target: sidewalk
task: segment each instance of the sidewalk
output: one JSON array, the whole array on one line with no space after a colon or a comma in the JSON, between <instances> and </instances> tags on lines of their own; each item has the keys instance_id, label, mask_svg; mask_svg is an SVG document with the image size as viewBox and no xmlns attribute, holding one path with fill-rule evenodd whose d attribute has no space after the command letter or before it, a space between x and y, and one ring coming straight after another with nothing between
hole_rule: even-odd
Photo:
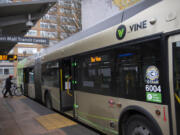
<instances>
[{"instance_id":1,"label":"sidewalk","mask_svg":"<svg viewBox=\"0 0 180 135\"><path fill-rule=\"evenodd\" d=\"M70 123L74 123L73 121L68 123L68 127L67 125L60 128L50 125L50 122L56 122L61 123L61 125L64 118L67 122L72 120L68 120L63 116L52 111L37 103L30 99L23 96L19 97L12 97L4 98L3 99L2 94L0 90L0 135L99 135L83 126L76 123L77 124L69 124ZM45 118L50 118L48 122L48 119L44 119L46 125L48 125L53 126L48 129L48 128L38 121L40 119L44 117ZM55 116L61 118L59 121L54 118L53 117L53 121L51 120L51 116ZM59 125L55 123L54 125Z\"/></svg>"}]
</instances>

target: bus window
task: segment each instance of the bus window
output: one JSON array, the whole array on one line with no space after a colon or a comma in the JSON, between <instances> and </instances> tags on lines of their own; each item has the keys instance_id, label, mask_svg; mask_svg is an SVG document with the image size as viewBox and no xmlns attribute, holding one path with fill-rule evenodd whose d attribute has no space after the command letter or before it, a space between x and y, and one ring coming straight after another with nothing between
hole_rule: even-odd
<instances>
[{"instance_id":1,"label":"bus window","mask_svg":"<svg viewBox=\"0 0 180 135\"><path fill-rule=\"evenodd\" d=\"M53 62L51 63L47 63L42 65L42 76L41 80L42 78L41 82L42 80L42 85L53 87L57 87L58 89L59 85L59 80L58 82L59 78L58 62L57 64L57 62Z\"/></svg>"},{"instance_id":2,"label":"bus window","mask_svg":"<svg viewBox=\"0 0 180 135\"><path fill-rule=\"evenodd\" d=\"M28 74L29 78L28 81L29 79L29 83L33 84L34 82L34 70L33 69L29 69L29 76Z\"/></svg>"},{"instance_id":3,"label":"bus window","mask_svg":"<svg viewBox=\"0 0 180 135\"><path fill-rule=\"evenodd\" d=\"M136 94L136 90L139 89L140 89L138 84L139 84L140 79L139 72L140 72L139 69L140 66L138 65L141 63L138 63L138 56L137 51L136 49L130 53L128 51L131 51L127 48L124 49L127 50L127 52L122 51L118 52L117 57L117 84L118 90L119 90L122 97L128 97L135 98Z\"/></svg>"},{"instance_id":4,"label":"bus window","mask_svg":"<svg viewBox=\"0 0 180 135\"><path fill-rule=\"evenodd\" d=\"M113 93L111 88L112 84L112 60L109 54L104 53L100 53L89 55L84 57L83 55L81 58L81 62L78 67L78 74L79 72L78 80L79 78L78 83L79 81L78 87L84 91L88 91L92 93L94 93L106 95L112 95L112 93Z\"/></svg>"},{"instance_id":5,"label":"bus window","mask_svg":"<svg viewBox=\"0 0 180 135\"><path fill-rule=\"evenodd\" d=\"M118 92L120 97L133 99L142 100L146 100L146 85L152 85L155 87L159 87L160 80L158 83L148 82L146 76L148 68L153 66L154 67L158 69L159 72L160 68L160 45L159 41L151 41L151 42L140 44L133 45L119 48L117 51L116 56L117 61L116 64L116 88Z\"/></svg>"}]
</instances>

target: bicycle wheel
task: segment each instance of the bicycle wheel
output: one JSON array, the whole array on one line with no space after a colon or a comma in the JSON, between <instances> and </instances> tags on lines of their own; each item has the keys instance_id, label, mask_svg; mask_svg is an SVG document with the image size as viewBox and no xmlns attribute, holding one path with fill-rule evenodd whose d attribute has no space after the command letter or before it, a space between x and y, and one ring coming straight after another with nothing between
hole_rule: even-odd
<instances>
[{"instance_id":1,"label":"bicycle wheel","mask_svg":"<svg viewBox=\"0 0 180 135\"><path fill-rule=\"evenodd\" d=\"M2 90L2 94L4 95L6 90L5 86Z\"/></svg>"},{"instance_id":2,"label":"bicycle wheel","mask_svg":"<svg viewBox=\"0 0 180 135\"><path fill-rule=\"evenodd\" d=\"M14 91L14 94L17 96L21 96L22 94L21 90L19 90L21 89L17 87Z\"/></svg>"}]
</instances>

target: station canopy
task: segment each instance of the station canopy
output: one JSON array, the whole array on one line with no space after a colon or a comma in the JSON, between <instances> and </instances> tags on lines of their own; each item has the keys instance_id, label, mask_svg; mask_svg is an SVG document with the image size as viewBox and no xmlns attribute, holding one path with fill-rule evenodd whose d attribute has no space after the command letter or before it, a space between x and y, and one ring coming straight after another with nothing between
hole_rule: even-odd
<instances>
[{"instance_id":1,"label":"station canopy","mask_svg":"<svg viewBox=\"0 0 180 135\"><path fill-rule=\"evenodd\" d=\"M47 12L57 1L58 0L35 0L37 1L25 2L20 2L8 3L0 4L0 37L3 36L23 36L35 25L39 19L43 17ZM2 41L4 42L0 42L0 54L6 54L13 48L16 43L8 42L9 41L6 42ZM28 25L27 22L30 21L31 21L33 25Z\"/></svg>"}]
</instances>

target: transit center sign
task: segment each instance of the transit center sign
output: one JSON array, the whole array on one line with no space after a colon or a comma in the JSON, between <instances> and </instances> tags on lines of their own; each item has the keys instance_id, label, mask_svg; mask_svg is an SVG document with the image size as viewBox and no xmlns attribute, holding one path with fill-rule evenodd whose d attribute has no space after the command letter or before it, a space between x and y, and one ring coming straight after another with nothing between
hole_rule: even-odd
<instances>
[{"instance_id":1,"label":"transit center sign","mask_svg":"<svg viewBox=\"0 0 180 135\"><path fill-rule=\"evenodd\" d=\"M0 36L0 42L7 42L18 43L16 42L30 43L43 44L47 44L45 45L49 44L49 39L45 38L41 38L31 37L27 37L13 36Z\"/></svg>"}]
</instances>

